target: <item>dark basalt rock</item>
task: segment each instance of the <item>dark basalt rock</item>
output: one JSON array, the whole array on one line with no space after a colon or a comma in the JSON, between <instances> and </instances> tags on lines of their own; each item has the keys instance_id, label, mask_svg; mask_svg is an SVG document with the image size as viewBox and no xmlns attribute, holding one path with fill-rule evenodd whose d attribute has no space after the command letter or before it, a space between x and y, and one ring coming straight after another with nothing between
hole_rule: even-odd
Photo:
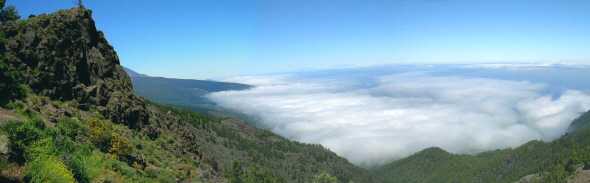
<instances>
[{"instance_id":1,"label":"dark basalt rock","mask_svg":"<svg viewBox=\"0 0 590 183\"><path fill-rule=\"evenodd\" d=\"M90 11L82 7L66 10L62 10L48 15L44 14L16 22L6 22L0 26L0 30L4 32L6 52L3 60L9 65L9 69L20 71L21 75L18 80L22 83L28 84L34 93L47 96L54 100L71 101L76 101L79 108L83 109L96 108L106 117L117 123L122 123L132 128L142 128L150 122L143 100L133 93L132 86L130 79L125 72L113 47L107 41L103 33L97 30Z\"/></svg>"}]
</instances>

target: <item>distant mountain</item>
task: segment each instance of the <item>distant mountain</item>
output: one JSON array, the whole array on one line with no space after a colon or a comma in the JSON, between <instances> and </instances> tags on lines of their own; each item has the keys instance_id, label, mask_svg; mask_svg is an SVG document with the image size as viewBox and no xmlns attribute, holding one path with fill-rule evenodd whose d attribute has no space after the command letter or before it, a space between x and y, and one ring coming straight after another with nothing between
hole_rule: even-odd
<instances>
[{"instance_id":1,"label":"distant mountain","mask_svg":"<svg viewBox=\"0 0 590 183\"><path fill-rule=\"evenodd\" d=\"M243 120L248 120L250 117L227 110L216 107L214 103L206 98L205 95L214 92L233 90L241 90L248 89L252 86L243 84L235 83L221 82L206 80L179 79L159 77L149 77L148 75L138 73L128 68L123 67L131 79L134 91L138 95L155 102L175 107L188 109L189 110L202 113L212 117L232 117Z\"/></svg>"},{"instance_id":2,"label":"distant mountain","mask_svg":"<svg viewBox=\"0 0 590 183\"><path fill-rule=\"evenodd\" d=\"M134 71L126 67L123 67L125 71L127 74L128 75L131 77L149 77L149 76L145 74L141 74Z\"/></svg>"},{"instance_id":3,"label":"distant mountain","mask_svg":"<svg viewBox=\"0 0 590 183\"><path fill-rule=\"evenodd\" d=\"M253 86L243 84L203 80L177 79L158 77L131 77L131 81L133 85L133 89L137 95L155 102L176 107L188 109L195 112L199 112L214 117L232 117L244 120L248 117L235 113L234 112L216 107L215 103L205 98L205 95L214 92L233 90L243 90L248 89Z\"/></svg>"}]
</instances>

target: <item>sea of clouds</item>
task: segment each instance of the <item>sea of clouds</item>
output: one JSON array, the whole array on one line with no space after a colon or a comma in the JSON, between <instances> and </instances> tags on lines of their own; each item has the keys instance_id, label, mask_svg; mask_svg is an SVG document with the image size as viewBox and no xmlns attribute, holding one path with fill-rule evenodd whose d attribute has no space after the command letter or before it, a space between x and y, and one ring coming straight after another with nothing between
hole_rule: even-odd
<instances>
[{"instance_id":1,"label":"sea of clouds","mask_svg":"<svg viewBox=\"0 0 590 183\"><path fill-rule=\"evenodd\" d=\"M249 84L256 86L249 90L211 93L208 97L222 107L235 110L258 119L256 125L296 141L321 144L355 164L367 167L378 166L405 157L429 147L437 146L453 153L473 153L501 148L513 148L535 139L552 141L565 133L571 121L590 109L590 96L584 84L588 76L575 73L590 73L588 67L551 66L519 67L514 71L514 66L490 68L486 65L431 66L391 66L321 70L261 76L246 76L226 78L225 81ZM562 75L564 79L545 78L546 82L542 82L544 77L558 77Z\"/></svg>"}]
</instances>

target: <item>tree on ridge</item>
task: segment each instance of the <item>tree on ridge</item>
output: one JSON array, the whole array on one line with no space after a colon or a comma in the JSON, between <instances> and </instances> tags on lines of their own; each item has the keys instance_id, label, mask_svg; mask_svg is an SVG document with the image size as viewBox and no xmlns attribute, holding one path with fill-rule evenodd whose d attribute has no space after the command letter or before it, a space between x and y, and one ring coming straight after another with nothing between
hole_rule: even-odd
<instances>
[{"instance_id":1,"label":"tree on ridge","mask_svg":"<svg viewBox=\"0 0 590 183\"><path fill-rule=\"evenodd\" d=\"M5 5L5 0L0 0L0 22L13 21L15 21L21 18L16 9L15 6L10 6L4 7Z\"/></svg>"}]
</instances>

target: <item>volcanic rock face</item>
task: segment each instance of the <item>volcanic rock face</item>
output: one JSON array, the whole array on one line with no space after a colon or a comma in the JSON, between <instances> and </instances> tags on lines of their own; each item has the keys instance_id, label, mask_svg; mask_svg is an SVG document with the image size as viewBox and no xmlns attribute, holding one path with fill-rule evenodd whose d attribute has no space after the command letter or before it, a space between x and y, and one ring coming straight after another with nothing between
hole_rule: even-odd
<instances>
[{"instance_id":1,"label":"volcanic rock face","mask_svg":"<svg viewBox=\"0 0 590 183\"><path fill-rule=\"evenodd\" d=\"M42 95L48 96L55 100L70 101L75 101L80 109L86 109L93 107L98 108L101 113L115 122L122 123L132 128L140 128L148 124L148 115L143 101L133 93L130 79L120 65L118 57L113 47L106 40L103 33L97 30L91 16L91 11L82 7L66 10L62 10L48 15L44 14L35 17L31 16L28 20L21 20L17 22L5 22L0 28L4 32L6 53L3 59L9 66L11 70L16 70L21 72L20 82L29 85L33 92Z\"/></svg>"}]
</instances>

